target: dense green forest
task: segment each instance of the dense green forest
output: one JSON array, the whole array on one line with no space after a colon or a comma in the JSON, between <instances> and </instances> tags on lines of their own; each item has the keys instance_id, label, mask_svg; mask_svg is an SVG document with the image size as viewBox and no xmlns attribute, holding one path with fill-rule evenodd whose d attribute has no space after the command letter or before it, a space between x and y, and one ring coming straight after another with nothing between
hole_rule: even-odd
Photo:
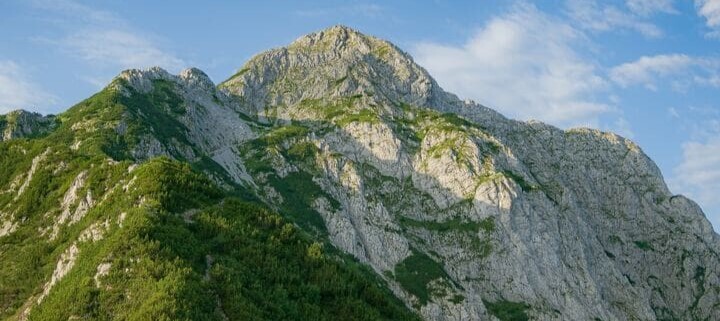
<instances>
[{"instance_id":1,"label":"dense green forest","mask_svg":"<svg viewBox=\"0 0 720 321\"><path fill-rule=\"evenodd\" d=\"M137 163L129 159L128 148L139 140L131 135L120 136L114 128L121 116L136 122L128 126L128 133L157 132L144 117L159 117L159 112L135 113L133 103L109 88L60 115L58 128L43 137L16 139L0 143L0 217L11 223L12 233L0 238L0 319L63 320L418 320L417 316L393 296L381 279L365 266L338 251L325 241L306 233L238 188L222 187L205 174L212 168L206 159L191 164L160 156ZM80 134L84 140L81 146L71 147ZM164 96L151 95L152 99L168 99ZM83 202L91 205L85 212Z\"/></svg>"}]
</instances>

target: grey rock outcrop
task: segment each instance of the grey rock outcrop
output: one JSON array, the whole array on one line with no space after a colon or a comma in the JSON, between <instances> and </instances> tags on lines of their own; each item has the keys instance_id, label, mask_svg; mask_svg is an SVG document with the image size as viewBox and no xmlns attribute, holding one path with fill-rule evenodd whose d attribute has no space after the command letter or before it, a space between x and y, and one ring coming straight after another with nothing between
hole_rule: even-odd
<instances>
[{"instance_id":1,"label":"grey rock outcrop","mask_svg":"<svg viewBox=\"0 0 720 321\"><path fill-rule=\"evenodd\" d=\"M491 320L498 303L517 303L534 320L720 320L720 240L698 206L683 196L670 194L656 165L633 142L613 134L587 129L562 130L541 123L512 121L492 110L443 91L427 73L394 45L339 25L301 38L284 48L272 50L252 58L238 73L218 87L236 100L240 110L263 122L307 124L313 133L280 149L306 140L319 148L314 164L314 181L339 204L332 208L322 196L313 205L325 222L330 240L338 247L370 265L388 280L395 292L429 320ZM446 274L425 285L431 296L426 302L404 284L398 268L418 251L441 265ZM268 186L257 191L268 203L280 206L283 198L269 195ZM281 155L286 173L308 168ZM320 130L317 124L332 123L332 130ZM262 187L266 180L254 181ZM269 173L254 173L262 178Z\"/></svg>"},{"instance_id":2,"label":"grey rock outcrop","mask_svg":"<svg viewBox=\"0 0 720 321\"><path fill-rule=\"evenodd\" d=\"M127 97L150 94L161 89L173 97L172 106L140 106L137 114L150 114L142 108L167 108L178 136L164 137L156 130L145 131L130 155L138 161L161 155L197 163L209 159L231 179L283 214L304 213L296 223L367 264L385 280L394 293L427 320L497 320L502 313L514 313L535 320L720 320L720 239L698 206L688 198L670 193L656 165L631 141L614 134L588 129L563 130L541 123L510 120L491 109L446 93L411 57L392 44L340 25L302 37L288 46L256 55L230 79L216 86L201 70L190 68L174 76L159 68L124 71L112 85ZM0 119L3 139L33 135L52 128L53 119L20 112L11 123L9 115ZM118 135L127 134L128 119L113 126ZM97 286L108 267L97 266ZM85 197L92 204L92 197L72 194L72 202ZM0 226L0 235L13 227L7 224ZM68 263L77 253L62 256ZM72 263L57 264L59 270Z\"/></svg>"},{"instance_id":3,"label":"grey rock outcrop","mask_svg":"<svg viewBox=\"0 0 720 321\"><path fill-rule=\"evenodd\" d=\"M205 73L195 68L186 69L178 75L172 75L160 68L156 67L145 70L126 70L117 77L124 80L131 88L140 93L149 93L155 88L157 80L172 84L169 89L180 98L177 107L183 111L173 117L182 125L183 137L178 137L162 142L152 135L147 135L137 147L133 156L137 159L145 159L161 155L196 161L205 155L222 167L233 180L240 182L251 180L244 170L236 148L241 143L256 136L246 121L241 118L243 115L237 112L238 108L234 100L230 99L225 93L216 89L214 84ZM126 88L119 88L130 95Z\"/></svg>"},{"instance_id":4,"label":"grey rock outcrop","mask_svg":"<svg viewBox=\"0 0 720 321\"><path fill-rule=\"evenodd\" d=\"M26 111L24 110L16 110L4 115L0 115L0 142L16 138L29 137L43 134L52 130L56 125L55 117L51 116L44 116L40 114Z\"/></svg>"}]
</instances>

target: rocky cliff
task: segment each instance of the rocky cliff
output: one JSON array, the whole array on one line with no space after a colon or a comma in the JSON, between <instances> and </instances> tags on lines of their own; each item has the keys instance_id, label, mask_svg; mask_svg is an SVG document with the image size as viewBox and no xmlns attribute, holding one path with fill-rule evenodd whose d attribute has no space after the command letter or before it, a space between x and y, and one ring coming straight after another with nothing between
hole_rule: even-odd
<instances>
[{"instance_id":1,"label":"rocky cliff","mask_svg":"<svg viewBox=\"0 0 720 321\"><path fill-rule=\"evenodd\" d=\"M542 123L512 121L490 109L443 91L427 72L396 46L341 25L302 37L286 47L267 51L252 58L236 74L216 87L203 72L191 68L176 76L159 69L123 71L106 90L116 92L124 108L113 113L103 109L81 115L82 103L57 118L71 133L66 140L71 149L80 152L95 146L113 162L143 163L162 155L194 166L226 193L240 192L281 214L311 236L368 265L406 306L430 320L720 320L720 239L695 203L668 190L657 167L635 143L614 134L588 129L562 130ZM100 196L81 192L84 178L81 174L63 191L74 207L48 214L60 231L97 205ZM19 176L5 180L8 195L19 195L36 170L53 155L39 150ZM1 243L24 225L23 213L12 211L14 196L3 198ZM77 250L67 246L45 288L50 287L70 269ZM101 143L86 132L105 132ZM53 291L40 291L38 304Z\"/></svg>"},{"instance_id":2,"label":"rocky cliff","mask_svg":"<svg viewBox=\"0 0 720 321\"><path fill-rule=\"evenodd\" d=\"M36 136L44 134L48 132L54 128L56 124L53 116L43 116L37 113L28 112L23 110L16 110L4 115L0 115L0 142L15 138Z\"/></svg>"}]
</instances>

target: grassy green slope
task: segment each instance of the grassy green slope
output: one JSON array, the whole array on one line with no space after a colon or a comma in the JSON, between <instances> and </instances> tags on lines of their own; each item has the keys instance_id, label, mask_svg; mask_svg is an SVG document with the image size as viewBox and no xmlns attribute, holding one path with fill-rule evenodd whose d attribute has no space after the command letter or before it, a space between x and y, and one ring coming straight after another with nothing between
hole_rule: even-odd
<instances>
[{"instance_id":1,"label":"grassy green slope","mask_svg":"<svg viewBox=\"0 0 720 321\"><path fill-rule=\"evenodd\" d=\"M170 137L183 138L182 129L169 115L182 103L167 93L123 96L111 86L59 116L60 125L46 137L13 140L0 143L0 210L5 219L16 224L16 230L0 239L0 319L15 320L25 315L31 320L224 320L413 320L418 318L392 295L373 272L291 225L281 216L243 198L241 192L228 192L219 188L193 165L165 158L154 158L135 166L131 159L130 149L142 134L153 133L162 141ZM77 177L86 177L76 192L80 199L92 195L90 210L76 222L56 224L63 199ZM74 201L67 211L75 213L79 203ZM57 224L58 237L51 240L50 233ZM33 158L38 166L29 180ZM84 142L77 148L70 148L79 138ZM65 273L57 273L59 267L69 267ZM20 185L27 180L29 184L20 192ZM67 260L73 249L77 249L72 260ZM122 121L125 131L116 130ZM52 283L46 296L43 288Z\"/></svg>"}]
</instances>

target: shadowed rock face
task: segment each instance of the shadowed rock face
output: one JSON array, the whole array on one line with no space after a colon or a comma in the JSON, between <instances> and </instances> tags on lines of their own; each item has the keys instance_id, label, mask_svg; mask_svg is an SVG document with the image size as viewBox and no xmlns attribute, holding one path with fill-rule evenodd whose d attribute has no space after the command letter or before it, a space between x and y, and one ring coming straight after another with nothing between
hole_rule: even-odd
<instances>
[{"instance_id":1,"label":"shadowed rock face","mask_svg":"<svg viewBox=\"0 0 720 321\"><path fill-rule=\"evenodd\" d=\"M132 148L135 161L163 155L193 162L207 156L228 175L213 179L230 189L239 185L310 232L372 267L398 297L428 320L489 320L507 314L541 320L720 320L720 240L695 202L669 192L657 167L633 142L613 134L589 129L562 130L542 123L511 121L493 110L444 92L426 71L395 46L341 25L302 37L286 47L258 54L226 81L215 87L207 76L195 68L174 76L158 68L122 72L114 86L127 97L152 92L162 85L177 97L181 111L170 114L181 129L172 140L150 131ZM122 120L115 127L119 134L125 132Z\"/></svg>"},{"instance_id":2,"label":"shadowed rock face","mask_svg":"<svg viewBox=\"0 0 720 321\"><path fill-rule=\"evenodd\" d=\"M526 304L528 315L544 320L717 319L720 311L719 262L720 241L698 207L690 200L670 193L654 163L632 142L614 134L586 129L561 130L541 123L515 122L472 102L464 102L443 91L428 73L392 44L339 26L302 37L285 48L272 50L254 57L233 77L219 86L239 101L240 109L270 123L313 122L336 124L330 131L295 140L310 142L318 148L314 180L342 205L331 211L318 204L331 240L339 247L371 265L394 285L394 291L431 320L485 319L491 303L508 301ZM416 251L426 253L448 273L426 285L431 297L424 303L398 275L398 267ZM277 155L272 157L278 174L302 170L293 160ZM423 108L460 115L470 122L423 115ZM348 122L331 112L340 103L344 113L363 114ZM261 187L265 182L262 175L254 182ZM280 198L267 197L268 202L281 202ZM493 228L476 228L481 223Z\"/></svg>"},{"instance_id":3,"label":"shadowed rock face","mask_svg":"<svg viewBox=\"0 0 720 321\"><path fill-rule=\"evenodd\" d=\"M6 141L11 139L32 136L41 135L50 131L56 126L55 118L51 116L43 116L37 113L28 112L23 110L17 110L4 115L0 115L0 141Z\"/></svg>"}]
</instances>

